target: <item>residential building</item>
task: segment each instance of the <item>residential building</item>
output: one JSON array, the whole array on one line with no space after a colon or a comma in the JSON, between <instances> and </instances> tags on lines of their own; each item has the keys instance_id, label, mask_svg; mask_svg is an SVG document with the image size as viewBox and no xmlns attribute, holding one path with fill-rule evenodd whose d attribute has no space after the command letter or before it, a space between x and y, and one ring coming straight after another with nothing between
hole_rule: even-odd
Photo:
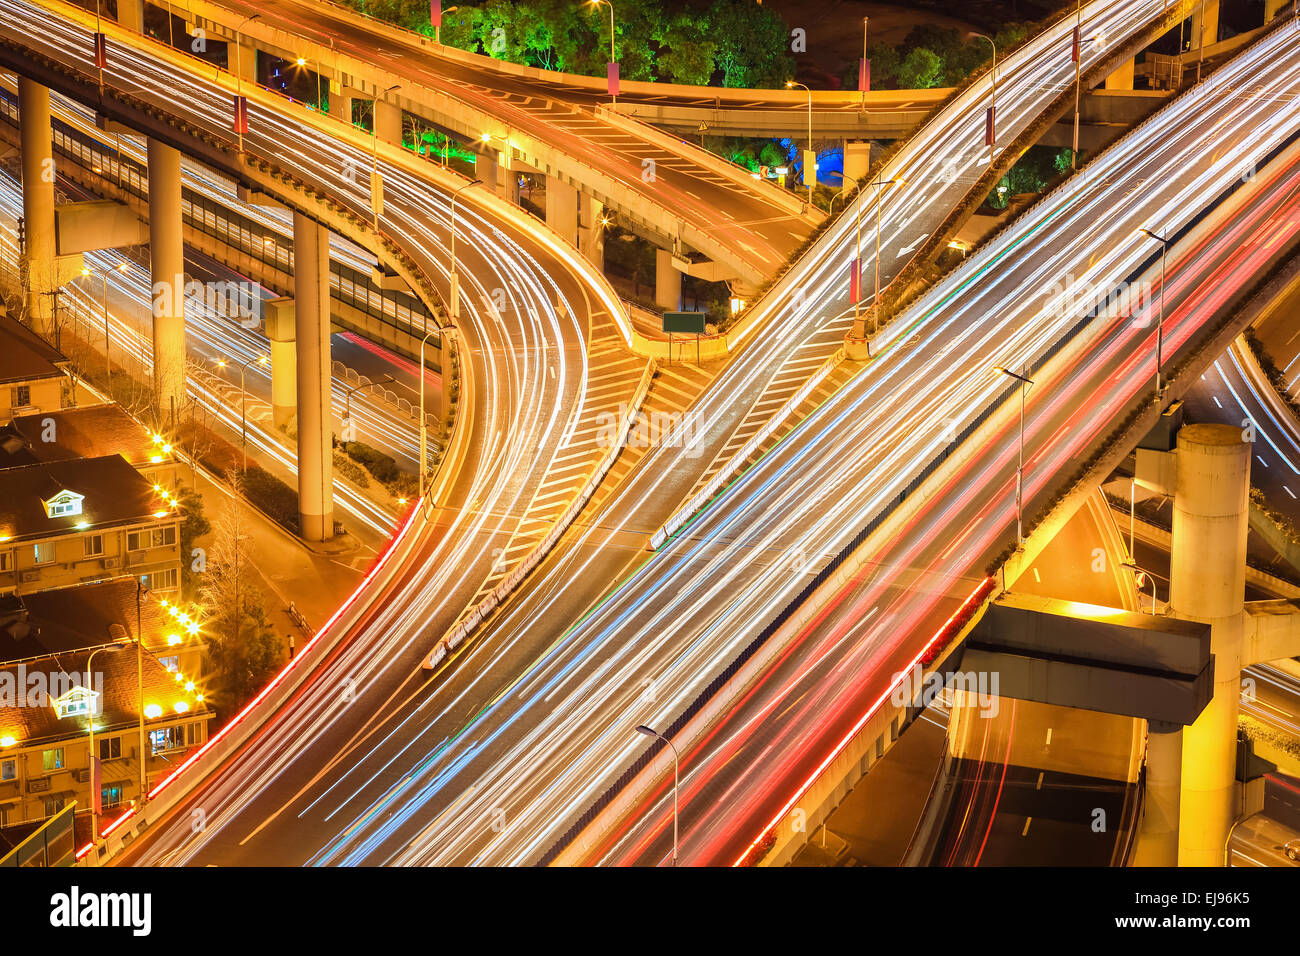
<instances>
[{"instance_id":1,"label":"residential building","mask_svg":"<svg viewBox=\"0 0 1300 956\"><path fill-rule=\"evenodd\" d=\"M152 433L115 403L102 403L66 408L54 411L15 416L9 425L0 427L0 468L80 458L94 458L118 454L139 471L149 483L171 492L179 486L180 468L171 446L163 437Z\"/></svg>"},{"instance_id":2,"label":"residential building","mask_svg":"<svg viewBox=\"0 0 1300 956\"><path fill-rule=\"evenodd\" d=\"M140 796L141 756L143 752L146 785L149 789L207 740L212 714L196 681L167 670L152 653L142 653L137 676L137 646L128 640L13 661L0 666L0 828L52 817L75 799L79 809L91 807L89 720L95 715L94 752L101 764L97 782L102 813L108 819ZM144 721L142 750L140 716L143 709Z\"/></svg>"},{"instance_id":3,"label":"residential building","mask_svg":"<svg viewBox=\"0 0 1300 956\"><path fill-rule=\"evenodd\" d=\"M9 421L13 416L59 410L63 405L68 383L66 374L67 358L12 317L0 316L0 422Z\"/></svg>"},{"instance_id":4,"label":"residential building","mask_svg":"<svg viewBox=\"0 0 1300 956\"><path fill-rule=\"evenodd\" d=\"M167 498L118 454L99 457L46 462L0 470L0 593L10 591L22 594L112 579L128 573L139 578L159 597L178 594L180 581L179 514Z\"/></svg>"}]
</instances>

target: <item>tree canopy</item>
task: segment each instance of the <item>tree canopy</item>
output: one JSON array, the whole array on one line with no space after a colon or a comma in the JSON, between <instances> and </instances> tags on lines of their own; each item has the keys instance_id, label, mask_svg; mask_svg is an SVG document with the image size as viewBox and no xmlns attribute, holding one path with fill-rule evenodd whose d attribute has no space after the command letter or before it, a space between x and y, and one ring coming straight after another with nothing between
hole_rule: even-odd
<instances>
[{"instance_id":1,"label":"tree canopy","mask_svg":"<svg viewBox=\"0 0 1300 956\"><path fill-rule=\"evenodd\" d=\"M790 30L776 11L742 0L714 0L706 7L681 0L615 0L615 52L623 79L706 85L716 82L733 87L778 87L794 74ZM563 0L485 0L476 4L457 4L453 11L444 13L440 39L445 44L523 65L588 75L603 75L609 58L610 36L609 6ZM430 35L434 32L424 0L343 0L360 12Z\"/></svg>"}]
</instances>

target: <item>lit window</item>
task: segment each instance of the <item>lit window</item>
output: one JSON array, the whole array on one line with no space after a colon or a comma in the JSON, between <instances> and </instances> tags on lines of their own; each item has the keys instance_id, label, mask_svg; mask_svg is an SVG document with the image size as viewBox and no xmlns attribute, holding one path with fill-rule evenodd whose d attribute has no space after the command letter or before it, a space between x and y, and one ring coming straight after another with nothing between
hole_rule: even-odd
<instances>
[{"instance_id":1,"label":"lit window","mask_svg":"<svg viewBox=\"0 0 1300 956\"><path fill-rule=\"evenodd\" d=\"M95 698L99 695L94 691L84 687L77 686L71 689L52 703L58 717L63 718L92 713L92 707L96 712Z\"/></svg>"},{"instance_id":2,"label":"lit window","mask_svg":"<svg viewBox=\"0 0 1300 956\"><path fill-rule=\"evenodd\" d=\"M33 556L34 564L38 565L50 563L55 560L55 547L52 542L33 544Z\"/></svg>"},{"instance_id":3,"label":"lit window","mask_svg":"<svg viewBox=\"0 0 1300 956\"><path fill-rule=\"evenodd\" d=\"M42 750L42 763L44 772L51 772L64 769L64 747Z\"/></svg>"},{"instance_id":4,"label":"lit window","mask_svg":"<svg viewBox=\"0 0 1300 956\"><path fill-rule=\"evenodd\" d=\"M16 760L10 760L0 761L0 781L6 781L16 779Z\"/></svg>"}]
</instances>

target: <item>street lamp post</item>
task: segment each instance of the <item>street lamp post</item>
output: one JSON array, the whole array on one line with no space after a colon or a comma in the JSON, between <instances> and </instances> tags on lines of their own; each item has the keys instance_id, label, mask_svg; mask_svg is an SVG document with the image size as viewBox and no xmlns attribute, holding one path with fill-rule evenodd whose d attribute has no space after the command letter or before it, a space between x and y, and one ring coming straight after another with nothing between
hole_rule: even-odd
<instances>
[{"instance_id":1,"label":"street lamp post","mask_svg":"<svg viewBox=\"0 0 1300 956\"><path fill-rule=\"evenodd\" d=\"M345 390L345 416L344 420L350 424L351 420L351 399L354 392L360 389L377 386L394 380L391 374L373 382L360 383ZM352 440L347 438L345 436L345 440Z\"/></svg>"},{"instance_id":2,"label":"street lamp post","mask_svg":"<svg viewBox=\"0 0 1300 956\"><path fill-rule=\"evenodd\" d=\"M245 25L254 20L260 18L261 13L248 16L234 30L235 55L236 93L236 109L238 110L242 103L242 68L239 39L240 33ZM238 130L238 150L242 154L244 150L243 139L243 124L237 116L236 123Z\"/></svg>"},{"instance_id":3,"label":"street lamp post","mask_svg":"<svg viewBox=\"0 0 1300 956\"><path fill-rule=\"evenodd\" d=\"M1156 615L1156 592L1154 576L1131 561L1121 564L1122 568L1131 572L1135 575L1135 581L1140 592L1144 579L1150 583L1151 587L1151 614ZM1139 602L1139 612L1140 610L1140 600Z\"/></svg>"},{"instance_id":4,"label":"street lamp post","mask_svg":"<svg viewBox=\"0 0 1300 956\"><path fill-rule=\"evenodd\" d=\"M241 436L242 458L241 477L247 471L246 428L246 400L247 396L245 384L246 371L249 365L256 363L260 365L265 365L267 361L266 355L258 355L240 364L241 412ZM224 359L219 359L217 363L219 368L225 368L227 364Z\"/></svg>"},{"instance_id":5,"label":"street lamp post","mask_svg":"<svg viewBox=\"0 0 1300 956\"><path fill-rule=\"evenodd\" d=\"M870 184L876 188L876 221L874 275L874 292L872 308L872 335L876 331L880 294L880 269L883 190L884 186L901 183L899 176L885 180L882 173ZM870 337L866 333L860 309L861 292L860 288L854 304L854 321L851 334L856 339L867 338L867 353L870 358ZM857 206L857 264L854 269L860 269L861 249L861 196Z\"/></svg>"},{"instance_id":6,"label":"street lamp post","mask_svg":"<svg viewBox=\"0 0 1300 956\"><path fill-rule=\"evenodd\" d=\"M867 32L869 17L863 16L863 44L862 63L860 66L860 70L865 78L865 74L867 59ZM866 94L865 84L860 82L861 91L860 105L861 111L865 112Z\"/></svg>"},{"instance_id":7,"label":"street lamp post","mask_svg":"<svg viewBox=\"0 0 1300 956\"><path fill-rule=\"evenodd\" d=\"M1017 537L1017 551L1022 550L1024 542L1023 529L1024 439L1025 401L1027 389L1033 385L1034 381L1025 375L1016 372L1006 367L997 366L995 370L1017 380L1021 383L1020 393L1021 399L1017 480L1016 489Z\"/></svg>"},{"instance_id":8,"label":"street lamp post","mask_svg":"<svg viewBox=\"0 0 1300 956\"><path fill-rule=\"evenodd\" d=\"M394 84L377 95L372 102L372 115L371 119L372 131L372 175L371 179L372 199L372 207L374 218L374 228L378 231L380 203L377 199L376 184L378 179L377 156L377 134L379 107L382 100L386 99L387 94L400 88L400 84Z\"/></svg>"},{"instance_id":9,"label":"street lamp post","mask_svg":"<svg viewBox=\"0 0 1300 956\"><path fill-rule=\"evenodd\" d=\"M1081 22L1081 10L1082 0L1078 0L1076 11L1076 25L1073 38L1073 56L1075 63L1075 75L1076 97L1074 116L1074 124L1071 161L1072 170L1077 171L1077 159L1079 143L1081 80L1082 45Z\"/></svg>"},{"instance_id":10,"label":"street lamp post","mask_svg":"<svg viewBox=\"0 0 1300 956\"><path fill-rule=\"evenodd\" d=\"M137 669L139 725L139 771L140 803L143 807L147 800L146 774L145 731L145 703L143 691L143 662L141 612L141 602L146 591L141 576L136 576L136 626Z\"/></svg>"},{"instance_id":11,"label":"street lamp post","mask_svg":"<svg viewBox=\"0 0 1300 956\"><path fill-rule=\"evenodd\" d=\"M427 468L427 450L428 438L427 417L425 407L425 394L427 382L425 376L425 347L430 338L441 331L436 329L427 333L421 341L419 370L420 380L420 438L418 471L419 479L419 496L422 503L426 490ZM445 369L443 385L445 389Z\"/></svg>"},{"instance_id":12,"label":"street lamp post","mask_svg":"<svg viewBox=\"0 0 1300 956\"><path fill-rule=\"evenodd\" d=\"M639 725L634 728L638 733L661 740L669 747L673 755L674 765L674 788L672 865L676 868L678 861L679 780L679 759L677 750L670 740L647 725Z\"/></svg>"},{"instance_id":13,"label":"street lamp post","mask_svg":"<svg viewBox=\"0 0 1300 956\"><path fill-rule=\"evenodd\" d=\"M453 191L450 206L450 258L451 262L450 279L451 286L450 293L450 311L453 319L459 319L459 299L458 276L456 253L456 221L455 214L457 198L460 192L482 182L480 179L476 179L459 187Z\"/></svg>"},{"instance_id":14,"label":"street lamp post","mask_svg":"<svg viewBox=\"0 0 1300 956\"><path fill-rule=\"evenodd\" d=\"M1141 232L1162 244L1161 260L1161 284L1158 313L1156 351L1156 399L1158 403L1163 395L1164 386L1162 374L1163 329L1164 309L1164 298L1166 279L1166 262L1168 242L1168 237L1159 235L1147 228L1141 228Z\"/></svg>"},{"instance_id":15,"label":"street lamp post","mask_svg":"<svg viewBox=\"0 0 1300 956\"><path fill-rule=\"evenodd\" d=\"M808 199L810 206L813 201L813 185L809 173L812 172L815 176L815 155L813 150L812 127L812 100L810 87L792 80L786 82L786 87L792 89L798 87L803 89L807 92L808 108L808 147L804 165L804 177L808 190ZM809 164L809 158L814 160L812 171L807 168Z\"/></svg>"},{"instance_id":16,"label":"street lamp post","mask_svg":"<svg viewBox=\"0 0 1300 956\"><path fill-rule=\"evenodd\" d=\"M88 722L88 770L90 790L90 808L92 824L91 831L91 843L95 843L98 837L98 820L97 765L95 751L94 724L96 709L94 702L92 676L92 661L98 653L116 653L123 649L123 644L117 643L108 646L95 649L88 656L86 668L86 688L90 698ZM102 697L100 708L102 712Z\"/></svg>"},{"instance_id":17,"label":"street lamp post","mask_svg":"<svg viewBox=\"0 0 1300 956\"><path fill-rule=\"evenodd\" d=\"M1197 84L1201 83L1204 57L1205 17L1205 0L1200 0L1200 10L1199 21L1198 44Z\"/></svg>"},{"instance_id":18,"label":"street lamp post","mask_svg":"<svg viewBox=\"0 0 1300 956\"><path fill-rule=\"evenodd\" d=\"M598 8L601 3L609 7L610 15L610 64L617 63L615 51L615 19L614 8L611 0L590 0L591 6ZM611 103L617 103L617 94L611 90Z\"/></svg>"},{"instance_id":19,"label":"street lamp post","mask_svg":"<svg viewBox=\"0 0 1300 956\"><path fill-rule=\"evenodd\" d=\"M105 343L106 379L107 387L111 388L110 326L108 303L108 274L112 271L126 272L129 264L125 261L120 263L112 269L98 269L82 268L82 276L97 274L103 282L102 313L104 323Z\"/></svg>"},{"instance_id":20,"label":"street lamp post","mask_svg":"<svg viewBox=\"0 0 1300 956\"><path fill-rule=\"evenodd\" d=\"M991 103L989 113L988 134L990 153L989 167L992 168L994 161L996 134L996 100L997 78L997 53L996 44L992 37L976 32L974 36L987 40L993 49L993 57L991 74L992 80Z\"/></svg>"}]
</instances>

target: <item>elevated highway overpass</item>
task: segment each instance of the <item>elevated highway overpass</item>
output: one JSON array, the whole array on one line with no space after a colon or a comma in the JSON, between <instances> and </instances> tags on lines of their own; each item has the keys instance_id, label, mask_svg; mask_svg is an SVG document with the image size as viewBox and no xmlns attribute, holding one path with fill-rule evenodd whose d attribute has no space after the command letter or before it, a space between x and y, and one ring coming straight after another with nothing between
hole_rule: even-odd
<instances>
[{"instance_id":1,"label":"elevated highway overpass","mask_svg":"<svg viewBox=\"0 0 1300 956\"><path fill-rule=\"evenodd\" d=\"M512 604L488 635L457 656L457 664L475 660L471 674L441 667L432 686L421 673L407 674L395 663L388 678L388 694L437 707L441 682L455 680L455 690L435 719L419 727L404 724L405 715L394 711L376 712L369 724L369 736L397 720L402 727L378 747L362 746L352 771L360 780L395 758L402 767L412 756L439 749L439 741L453 737L499 694L499 683L482 675L496 672L502 660L510 659L510 675L526 673L535 659L627 566L629 541L638 549L657 521L669 515L704 462L691 463L699 450L659 447L644 459L633 479L610 506L610 518L580 522L579 534L547 562L523 603ZM747 325L740 341L758 343L727 369L698 408L710 448L718 449L785 362L806 344L820 348L828 329L833 339L842 337L852 312L842 263L853 258L854 222L847 217L795 266L801 279L780 285ZM239 847L214 830L198 846L170 826L156 829L145 847L131 858L181 862L214 854L221 860L300 859L333 831L329 815L311 808L302 820L281 812L300 797L297 780L312 778L317 757L312 749L285 743L278 772L272 773L273 755L250 749L231 762L224 780L213 780L200 799L211 801L215 792L235 830L257 831ZM889 276L915 244L941 223L951 205L971 195L987 165L987 153L976 131L982 128L983 92L977 87L955 100L924 134L904 146L895 159L900 176L899 194L887 198L885 249L890 250ZM1044 106L1067 94L1075 72L1059 37L1047 37L1008 60L999 92L1008 129L1014 134L1032 124ZM1085 13L1104 18L1118 37L1149 22L1146 4L1118 10L1100 3ZM307 705L325 728L333 719L325 688ZM255 789L231 787L230 782L250 772L264 782ZM362 788L349 801L361 813L371 798ZM868 190L859 205L864 217L875 215ZM810 280L822 288L814 295L800 294L799 287ZM785 330L780 338L761 334L764 328ZM952 129L969 130L970 136L953 136ZM295 720L288 711L278 719Z\"/></svg>"},{"instance_id":2,"label":"elevated highway overpass","mask_svg":"<svg viewBox=\"0 0 1300 956\"><path fill-rule=\"evenodd\" d=\"M767 834L783 827L821 763L874 718L894 679L946 637L945 622L984 587L984 570L1015 534L1017 391L989 407L1001 409L971 436L971 460L947 450L942 426L952 372L932 372L919 382L918 420L935 428L939 463L931 479L908 481L906 468L882 469L877 504L862 502L863 486L841 479L846 465L827 461L815 472L846 484L818 506L834 502L891 515L842 554L856 553L806 599L793 600L763 631L742 631L725 660L743 650L755 664L722 670L728 690L693 719L680 716L699 679L667 682L686 691L672 703L622 701L627 718L591 722L591 752L605 752L601 765L625 768L621 781L608 771L617 824L594 817L563 861L660 863L670 853L672 792L663 757L650 761L640 741L616 735L616 726L646 722L673 737L683 757L683 863L750 861ZM1187 276L1170 282L1164 343L1171 361L1197 353L1207 362L1222 348L1220 322L1248 321L1234 311L1260 271L1268 269L1295 237L1290 202L1296 188L1295 149L1270 177L1245 188L1230 142L1262 149L1259 105L1269 103L1267 136L1275 145L1295 135L1289 89L1297 82L1295 34L1281 29L1105 154L1008 231L1035 238L1018 268L998 261L1011 238L1005 233L922 300L941 312L977 309L983 321L1024 306L1063 326L1050 285L1070 273L1110 288L1123 277L1148 275L1160 256L1131 243L1136 221L1163 220L1177 233L1192 211L1235 185L1251 212L1235 219L1223 212L1207 220L1186 260ZM1028 366L1037 384L1030 392L1026 421L1027 514L1032 516L1065 488L1129 410L1148 410L1142 419L1153 422L1154 323L1114 316L1084 325L1050 361L1031 356L1040 346L1014 346L1008 334L985 360L963 355L971 382L1001 392L993 365ZM790 486L809 466L794 467L801 457L815 455L851 420L849 395L904 402L877 380L892 364L887 356L853 381L722 495L666 552L679 560L745 546L746 534L736 523L752 500L786 494L789 509L816 493ZM887 336L901 361L934 362L955 345L955 330L909 323ZM787 580L792 553L832 555L831 548L766 543L765 582L750 601L781 586L797 596L800 586ZM1102 199L1099 182L1124 194L1127 178L1150 180L1149 162L1185 170L1119 202ZM758 578L732 561L693 578L701 598L716 576ZM1230 89L1244 74L1266 84L1255 104L1243 104ZM1178 367L1165 400L1182 393L1200 370L1196 365ZM1221 133L1229 136L1211 156L1202 142ZM803 432L824 417L823 438L817 442ZM666 668L690 667L690 660L665 653ZM898 434L900 459L919 453ZM1041 242L1061 250L1066 259L1047 258ZM1268 86L1279 63L1284 65L1277 89ZM981 303L985 284L999 304ZM931 434L915 421L907 435ZM1009 299L993 289L1019 287Z\"/></svg>"},{"instance_id":3,"label":"elevated highway overpass","mask_svg":"<svg viewBox=\"0 0 1300 956\"><path fill-rule=\"evenodd\" d=\"M630 334L616 297L585 259L536 221L491 195L469 192L458 205L457 230L464 230L457 262L463 284L461 319L456 325L462 398L444 465L430 489L429 508L406 515L398 536L365 583L261 699L287 694L323 655L335 651L354 658L363 677L371 661L402 655L404 621L418 632L442 614L449 625L490 575L530 511L531 499L557 455L595 415L587 396L588 338L597 327L608 327L630 347ZM88 105L159 143L184 152L253 190L275 197L295 211L296 282L312 271L302 256L304 235L322 257L329 228L373 252L402 276L432 315L444 316L451 267L447 258L449 194L465 181L424 164L402 149L378 143L378 163L389 186L378 230L373 225L369 191L347 176L347 165L370 166L370 138L325 116L305 114L269 93L250 89L250 127L241 152L228 122L234 84L197 69L195 62L151 44L104 24L115 52L101 91L91 57L94 16L62 4L36 6L18 0L0 8L0 59L6 67ZM298 340L328 334L323 315L305 309L299 283ZM314 401L309 364L299 350L299 395ZM328 383L328 349L306 355ZM252 726L237 719L222 739L228 745ZM300 449L312 440L300 399ZM24 123L43 118L23 96ZM140 820L114 825L119 839ZM495 288L506 290L505 309L498 309ZM328 441L329 414L322 411L320 424ZM631 401L637 379L627 382L625 401ZM310 464L304 451L299 479ZM166 790L165 781L153 785L155 795ZM328 477L327 465L309 479ZM374 640L344 640L362 633Z\"/></svg>"}]
</instances>

